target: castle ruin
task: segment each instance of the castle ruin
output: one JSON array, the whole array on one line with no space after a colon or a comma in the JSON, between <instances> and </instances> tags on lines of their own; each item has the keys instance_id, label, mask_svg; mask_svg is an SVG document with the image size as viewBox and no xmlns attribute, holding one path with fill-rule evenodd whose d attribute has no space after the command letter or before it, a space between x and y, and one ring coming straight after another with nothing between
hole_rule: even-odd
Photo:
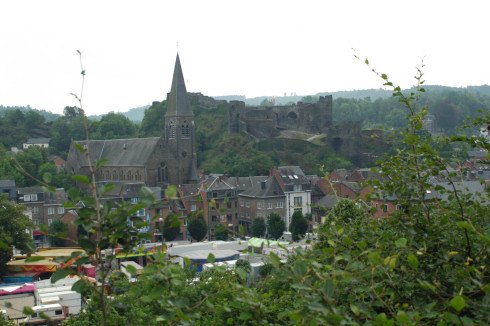
<instances>
[{"instance_id":1,"label":"castle ruin","mask_svg":"<svg viewBox=\"0 0 490 326\"><path fill-rule=\"evenodd\" d=\"M243 101L229 101L229 133L236 133L245 132L257 138L272 138L277 137L282 130L288 130L302 132L312 134L318 134L327 133L328 128L332 125L332 95L320 97L317 103L308 103L298 102L297 104L277 106L247 107Z\"/></svg>"}]
</instances>

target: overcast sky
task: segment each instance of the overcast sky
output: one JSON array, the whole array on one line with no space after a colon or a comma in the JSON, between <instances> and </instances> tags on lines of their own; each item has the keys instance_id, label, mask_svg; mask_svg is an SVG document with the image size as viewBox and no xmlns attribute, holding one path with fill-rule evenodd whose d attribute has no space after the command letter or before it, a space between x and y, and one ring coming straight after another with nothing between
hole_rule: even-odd
<instances>
[{"instance_id":1,"label":"overcast sky","mask_svg":"<svg viewBox=\"0 0 490 326\"><path fill-rule=\"evenodd\" d=\"M280 96L293 93L302 95L341 90L380 88L381 82L363 64L354 58L352 48L363 58L367 57L376 69L389 75L395 83L407 88L412 85L416 67L424 60L427 83L454 86L490 84L489 1L368 1L364 0L322 1L254 1L182 1L69 1L14 1L0 0L0 104L7 106L26 106L62 113L64 107L78 104L69 93L78 93L81 83L77 49L83 51L83 63L87 73L83 98L85 110L90 114L100 114L112 111L124 111L165 99L170 86L177 50L180 56L188 91L210 95Z\"/></svg>"}]
</instances>

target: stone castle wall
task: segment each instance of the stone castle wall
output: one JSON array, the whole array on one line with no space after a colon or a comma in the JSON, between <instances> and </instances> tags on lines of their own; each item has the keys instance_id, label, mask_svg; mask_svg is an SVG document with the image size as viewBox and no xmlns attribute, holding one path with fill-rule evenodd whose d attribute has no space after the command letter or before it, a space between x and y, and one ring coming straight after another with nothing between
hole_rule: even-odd
<instances>
[{"instance_id":1,"label":"stone castle wall","mask_svg":"<svg viewBox=\"0 0 490 326\"><path fill-rule=\"evenodd\" d=\"M332 124L332 96L322 96L316 104L298 102L297 104L282 106L260 107L247 107L244 102L238 101L230 101L229 116L229 133L235 133L246 132L258 138L267 138L276 137L281 130L289 130L315 134L326 133L328 129Z\"/></svg>"}]
</instances>

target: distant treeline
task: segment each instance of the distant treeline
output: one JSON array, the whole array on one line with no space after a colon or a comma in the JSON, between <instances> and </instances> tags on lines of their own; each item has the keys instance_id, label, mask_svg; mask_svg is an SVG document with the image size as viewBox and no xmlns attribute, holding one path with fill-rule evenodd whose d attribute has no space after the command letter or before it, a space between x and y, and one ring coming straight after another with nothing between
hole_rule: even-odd
<instances>
[{"instance_id":1,"label":"distant treeline","mask_svg":"<svg viewBox=\"0 0 490 326\"><path fill-rule=\"evenodd\" d=\"M306 173L318 173L320 165L325 165L327 170L342 167L349 167L353 164L344 157L327 150L325 146L311 144L300 140L288 139L257 141L245 135L229 136L228 131L227 103L219 101L210 106L209 102L199 102L196 97L191 97L196 126L196 147L199 167L206 172L224 173L241 176L267 174L271 166L286 165L302 165ZM65 158L72 140L85 140L84 118L76 107L65 107L63 115L46 116L46 112L24 107L0 107L0 148L1 152L5 153L13 146L20 148L29 138L42 137L51 138L50 147L47 154L55 154ZM467 119L477 115L479 109L488 111L490 107L490 86L470 87L461 89L432 86L422 96L418 106L427 106L430 114L435 116L437 128L441 133L452 134L459 132L457 128ZM407 113L396 98L391 97L333 98L333 119L335 124L350 121L360 122L365 129L378 128L388 130L405 126ZM143 113L142 121L135 123L122 113L109 113L96 120L87 120L90 139L113 139L158 136L163 135L166 101L156 102L146 109L140 108L133 110ZM0 178L8 178L12 173L11 169L3 169L0 165ZM300 99L305 102L315 102L318 96L307 96Z\"/></svg>"}]
</instances>

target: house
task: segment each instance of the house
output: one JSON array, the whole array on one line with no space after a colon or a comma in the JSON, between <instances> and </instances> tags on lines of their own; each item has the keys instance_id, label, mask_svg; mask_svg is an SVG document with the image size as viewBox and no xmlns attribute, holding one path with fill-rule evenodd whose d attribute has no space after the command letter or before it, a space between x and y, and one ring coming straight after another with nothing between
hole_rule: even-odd
<instances>
[{"instance_id":1,"label":"house","mask_svg":"<svg viewBox=\"0 0 490 326\"><path fill-rule=\"evenodd\" d=\"M238 215L238 200L236 187L229 183L226 177L220 175L216 176L211 176L201 183L200 192L203 208L204 217L208 226L208 239L214 239L214 230L217 224L221 224L225 225L227 229L236 235L239 233L239 225L245 223L240 221Z\"/></svg>"},{"instance_id":2,"label":"house","mask_svg":"<svg viewBox=\"0 0 490 326\"><path fill-rule=\"evenodd\" d=\"M272 174L266 179L255 184L248 189L239 194L239 208L240 220L244 221L247 230L250 230L250 225L253 220L258 217L265 219L272 213L275 213L284 218L286 215L286 206L285 195L277 179Z\"/></svg>"},{"instance_id":3,"label":"house","mask_svg":"<svg viewBox=\"0 0 490 326\"><path fill-rule=\"evenodd\" d=\"M305 215L311 213L311 185L307 177L299 166L285 166L272 169L271 175L277 180L282 191L285 197L285 214L284 216L286 225L286 229L289 229L291 218L295 211L301 211Z\"/></svg>"},{"instance_id":4,"label":"house","mask_svg":"<svg viewBox=\"0 0 490 326\"><path fill-rule=\"evenodd\" d=\"M40 225L50 226L53 221L61 219L65 212L63 204L67 201L67 197L64 188L57 188L54 192L50 192L39 186L35 186L33 187L25 187L17 189L17 201L19 204L23 204L27 207L28 213L32 218L35 228L33 231L34 240L39 245L44 245L45 239L44 234L40 229Z\"/></svg>"},{"instance_id":5,"label":"house","mask_svg":"<svg viewBox=\"0 0 490 326\"><path fill-rule=\"evenodd\" d=\"M32 146L37 146L43 148L48 148L49 146L50 138L29 138L26 143L23 143L23 149L27 149Z\"/></svg>"}]
</instances>

